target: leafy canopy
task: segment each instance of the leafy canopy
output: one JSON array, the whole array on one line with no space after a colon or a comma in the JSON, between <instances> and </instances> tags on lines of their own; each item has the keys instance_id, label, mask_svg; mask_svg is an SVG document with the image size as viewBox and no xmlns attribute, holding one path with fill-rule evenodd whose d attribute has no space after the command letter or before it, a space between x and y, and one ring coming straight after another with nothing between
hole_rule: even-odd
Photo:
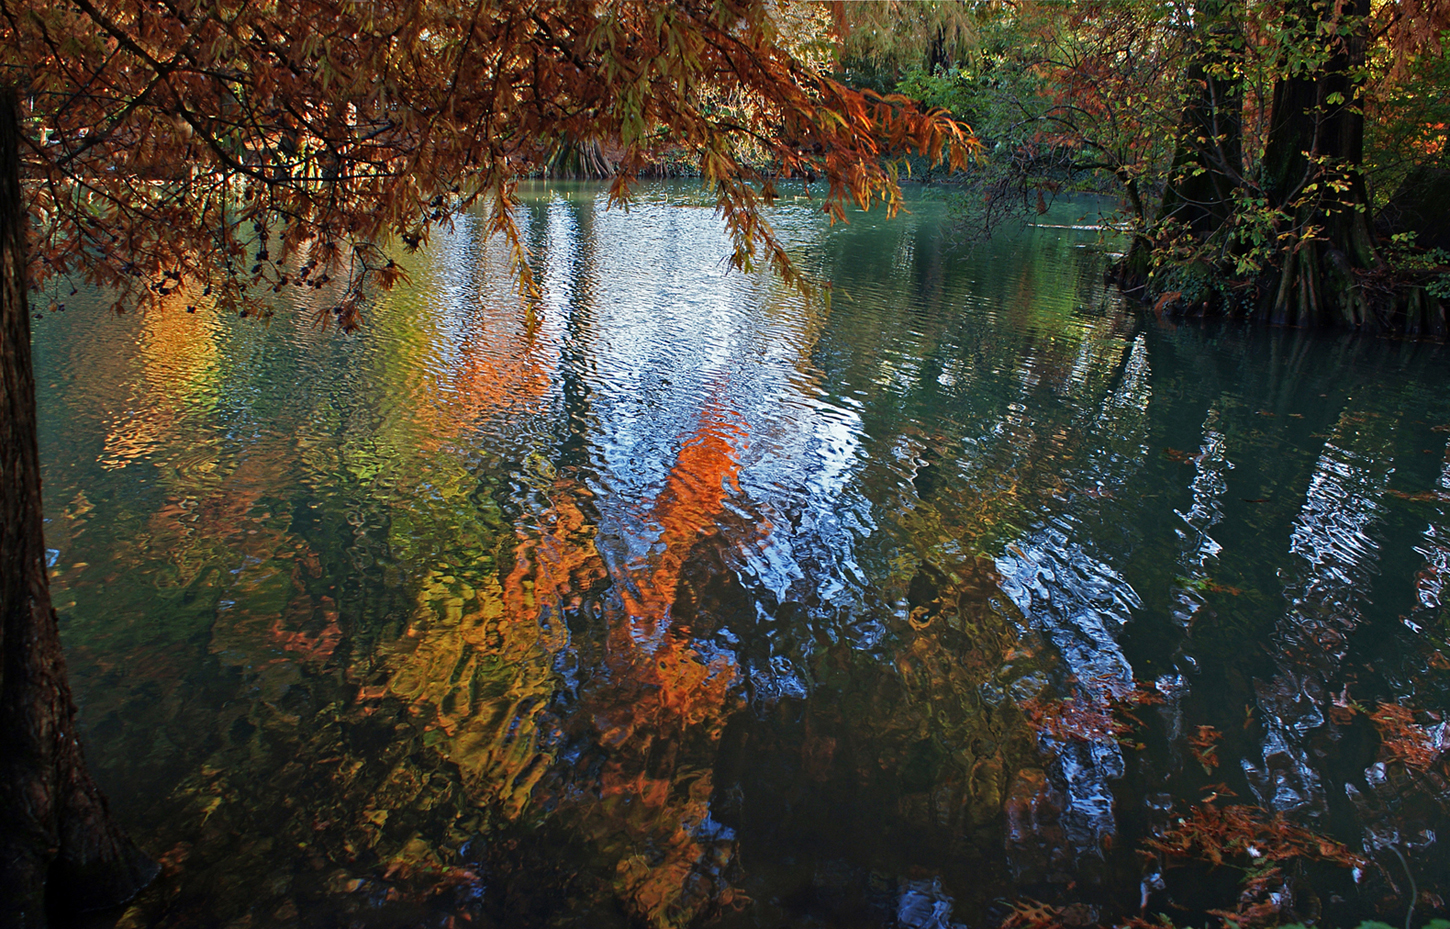
<instances>
[{"instance_id":1,"label":"leafy canopy","mask_svg":"<svg viewBox=\"0 0 1450 929\"><path fill-rule=\"evenodd\" d=\"M674 3L462 0L0 0L0 79L20 89L26 108L25 182L33 224L32 284L76 274L113 290L118 307L165 297L193 281L208 282L208 295L246 311L259 294L289 286L333 287L339 323L355 327L365 293L402 275L383 248L395 236L412 248L461 211L481 206L491 232L508 238L526 285L527 267L511 214L516 180L538 169L559 145L606 141L623 152L611 198L621 202L653 158L683 149L695 155L734 239L733 266L750 269L763 257L789 281L797 279L788 256L760 213L784 178L822 178L828 187L825 210L840 219L847 203L898 205L893 153L911 151L962 166L977 144L964 127L942 112L923 113L903 97L857 92L830 80L782 41L783 6L764 0L682 0Z\"/></svg>"}]
</instances>

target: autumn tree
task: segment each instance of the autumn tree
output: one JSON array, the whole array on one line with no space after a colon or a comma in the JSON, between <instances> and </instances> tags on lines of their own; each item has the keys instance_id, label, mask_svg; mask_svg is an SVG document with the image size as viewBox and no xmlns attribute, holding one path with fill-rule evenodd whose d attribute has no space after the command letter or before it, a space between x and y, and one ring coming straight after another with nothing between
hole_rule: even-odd
<instances>
[{"instance_id":1,"label":"autumn tree","mask_svg":"<svg viewBox=\"0 0 1450 929\"><path fill-rule=\"evenodd\" d=\"M1414 332L1444 332L1444 313L1422 274L1408 273L1377 241L1366 157L1366 112L1375 109L1385 118L1383 103L1414 61L1441 56L1440 35L1450 22L1442 3L1369 4L1368 0L1300 0L1262 5L1226 0L1198 5L1189 15L1195 28L1177 77L1181 116L1159 210L1151 223L1141 223L1136 245L1118 268L1121 282L1148 295L1159 309L1231 313L1285 325L1384 328Z\"/></svg>"},{"instance_id":2,"label":"autumn tree","mask_svg":"<svg viewBox=\"0 0 1450 929\"><path fill-rule=\"evenodd\" d=\"M1118 0L1070 3L1058 0L1036 0L1007 7L978 6L953 66L933 71L907 69L897 89L915 99L945 108L970 121L985 145L986 156L963 178L974 194L963 199L968 227L977 234L988 233L1002 221L1044 210L1058 192L1075 188L1112 189L1124 195L1129 222L1144 229L1153 217L1154 205L1172 150L1172 134L1181 112L1175 88L1192 30L1181 22L1177 6Z\"/></svg>"},{"instance_id":3,"label":"autumn tree","mask_svg":"<svg viewBox=\"0 0 1450 929\"><path fill-rule=\"evenodd\" d=\"M1193 34L1186 49L1187 63L1182 79L1181 116L1175 137L1174 153L1167 184L1159 210L1160 221L1171 219L1200 235L1207 235L1222 227L1233 204L1233 191L1244 182L1242 115L1244 86L1243 61L1243 36L1229 3L1209 1L1196 8Z\"/></svg>"},{"instance_id":4,"label":"autumn tree","mask_svg":"<svg viewBox=\"0 0 1450 929\"><path fill-rule=\"evenodd\" d=\"M14 87L0 90L0 327L0 505L4 513L0 539L0 602L3 606L3 679L0 683L0 793L4 805L0 833L0 918L12 926L42 925L41 909L46 891L85 910L126 899L153 877L157 868L128 841L108 814L106 802L86 772L74 726L75 714L60 652L56 618L50 603L42 526L34 385L30 356L22 194L18 180L19 102Z\"/></svg>"},{"instance_id":5,"label":"autumn tree","mask_svg":"<svg viewBox=\"0 0 1450 929\"><path fill-rule=\"evenodd\" d=\"M1181 113L1172 160L1155 220L1141 225L1139 241L1119 270L1128 286L1142 286L1158 308L1227 313L1295 326L1343 326L1437 334L1445 331L1444 307L1426 285L1427 274L1410 272L1378 243L1365 153L1366 114L1402 80L1409 63L1442 56L1441 35L1450 23L1450 9L1435 1L1373 4L1365 0L1297 0L1265 5L1226 1L1200 4L1187 14L1194 27L1177 78Z\"/></svg>"},{"instance_id":6,"label":"autumn tree","mask_svg":"<svg viewBox=\"0 0 1450 929\"><path fill-rule=\"evenodd\" d=\"M979 9L957 66L945 71L907 71L898 89L971 120L991 152L984 167L966 178L982 196L966 200L988 228L1009 213L1045 209L1045 197L1064 187L1117 188L1133 243L1116 269L1118 281L1162 310L1239 315L1298 327L1336 325L1430 333L1445 332L1444 299L1450 295L1450 263L1441 252L1406 245L1409 231L1436 245L1438 211L1421 209L1420 199L1450 205L1450 173L1446 173L1444 39L1450 8L1439 0L1279 0L1149 4L1138 0L1038 1ZM1394 191L1396 200L1376 230L1376 213ZM1372 188L1375 177L1402 185L1398 191ZM1367 135L1381 127L1384 141L1367 149ZM1384 233L1399 233L1402 240L1381 244Z\"/></svg>"},{"instance_id":7,"label":"autumn tree","mask_svg":"<svg viewBox=\"0 0 1450 929\"><path fill-rule=\"evenodd\" d=\"M482 210L488 230L511 243L523 287L529 287L525 250L512 220L515 184L567 147L607 142L619 156L612 198L626 201L633 181L662 152L692 152L733 237L735 268L769 265L790 282L799 278L762 212L787 179L820 178L825 211L842 219L849 204L896 206L899 192L889 155L908 150L961 165L974 144L961 126L942 113L923 113L904 98L857 93L825 77L781 40L778 4L754 0L687 0L666 4L566 0L465 4L427 0L268 0L169 0L162 2L0 0L0 141L5 142L0 202L0 382L4 436L0 446L0 518L5 530L0 576L4 661L0 794L0 923L26 927L46 924L45 897L89 909L124 900L146 884L155 869L118 831L84 766L49 591L44 547L26 295L49 281L83 279L111 294L116 309L159 311L165 298L208 299L245 315L271 312L270 295L292 288L320 290L344 330L360 325L369 295L401 279L389 249L416 247L463 210ZM751 101L750 107L716 107L721 97Z\"/></svg>"}]
</instances>

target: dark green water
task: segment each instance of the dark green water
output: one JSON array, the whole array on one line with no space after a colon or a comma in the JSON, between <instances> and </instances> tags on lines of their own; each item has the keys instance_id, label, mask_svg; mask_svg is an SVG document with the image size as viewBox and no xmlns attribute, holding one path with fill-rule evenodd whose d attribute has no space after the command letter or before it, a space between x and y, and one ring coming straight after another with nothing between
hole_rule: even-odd
<instances>
[{"instance_id":1,"label":"dark green water","mask_svg":"<svg viewBox=\"0 0 1450 929\"><path fill-rule=\"evenodd\" d=\"M873 213L831 230L809 202L785 204L775 220L833 298L810 302L765 276L725 274L719 223L687 188L655 187L625 214L588 188L533 191L520 215L543 294L531 307L516 298L502 250L467 222L412 261L412 285L384 298L353 337L311 325L327 298L281 304L269 326L200 311L110 317L78 297L34 324L53 581L91 764L133 837L165 863L164 877L122 917L126 926L997 926L1027 899L1044 902L1066 926L1166 912L1182 926L1253 903L1340 926L1374 915L1402 924L1415 884L1417 923L1444 910L1450 797L1445 778L1450 558L1450 359L1439 345L1158 323L1105 290L1096 231L1023 229L971 250L953 245L942 204L923 199L891 223ZM1242 880L1266 871L1273 831L1216 834L1227 863L1214 869L1162 850L1204 797L1253 823L1277 814L1364 857L1356 872L1301 849L1240 899ZM1055 209L1053 226L1073 226L1082 206Z\"/></svg>"}]
</instances>

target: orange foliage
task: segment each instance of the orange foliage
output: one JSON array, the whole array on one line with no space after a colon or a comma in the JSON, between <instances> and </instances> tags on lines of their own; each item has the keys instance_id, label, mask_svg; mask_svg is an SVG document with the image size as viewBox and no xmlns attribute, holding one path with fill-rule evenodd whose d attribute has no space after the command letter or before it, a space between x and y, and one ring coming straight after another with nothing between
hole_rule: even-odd
<instances>
[{"instance_id":1,"label":"orange foliage","mask_svg":"<svg viewBox=\"0 0 1450 929\"><path fill-rule=\"evenodd\" d=\"M633 686L643 685L638 702L620 704L628 713L604 739L615 743L641 723L659 725L658 714L674 718L674 725L694 725L718 717L734 674L727 666L703 663L689 643L688 630L670 626L669 619L683 567L694 545L715 526L728 488L734 486L740 465L732 442L739 442L745 433L713 410L707 410L695 435L684 444L650 515L661 528L660 550L640 566L632 567L620 590L626 621L612 625L608 641L615 660L627 663Z\"/></svg>"},{"instance_id":2,"label":"orange foliage","mask_svg":"<svg viewBox=\"0 0 1450 929\"><path fill-rule=\"evenodd\" d=\"M270 632L271 638L287 650L298 653L306 659L320 661L330 658L340 641L342 632L338 622L339 616L335 601L331 597L323 596L315 609L311 597L305 595L294 599L289 605L286 616L278 616L271 626ZM289 619L295 625L302 625L319 613L325 622L323 628L315 633L309 633L300 629L287 629Z\"/></svg>"},{"instance_id":3,"label":"orange foliage","mask_svg":"<svg viewBox=\"0 0 1450 929\"><path fill-rule=\"evenodd\" d=\"M1188 816L1178 819L1175 825L1160 835L1146 840L1145 844L1166 857L1170 863L1192 860L1205 861L1217 867L1230 859L1241 858L1256 863L1288 861L1297 858L1325 861L1347 867L1363 866L1365 862L1341 844L1292 824L1279 813L1267 818L1260 808L1247 805L1232 805L1220 809L1210 801L1192 808Z\"/></svg>"},{"instance_id":4,"label":"orange foliage","mask_svg":"<svg viewBox=\"0 0 1450 929\"><path fill-rule=\"evenodd\" d=\"M208 403L207 388L220 377L217 367L218 321L209 313L199 318L182 312L185 301L195 295L176 294L174 299L161 298L161 312L149 314L142 326L135 398L123 415L115 416L109 425L101 462L106 469L120 469L154 452L170 439L179 422Z\"/></svg>"},{"instance_id":5,"label":"orange foliage","mask_svg":"<svg viewBox=\"0 0 1450 929\"><path fill-rule=\"evenodd\" d=\"M1374 4L1371 27L1374 34L1382 36L1390 52L1390 78L1398 78L1414 56L1421 54L1438 55L1443 51L1442 37L1450 27L1450 5L1440 0L1397 0L1397 2Z\"/></svg>"},{"instance_id":6,"label":"orange foliage","mask_svg":"<svg viewBox=\"0 0 1450 929\"><path fill-rule=\"evenodd\" d=\"M622 592L626 610L637 628L643 630L667 617L682 567L692 544L713 525L722 509L726 488L739 489L737 481L739 466L735 446L745 438L745 432L734 424L719 418L714 410L706 410L700 430L681 448L664 490L656 500L651 516L662 529L660 540L663 550L655 559L648 574L638 580L635 594L626 589Z\"/></svg>"},{"instance_id":7,"label":"orange foliage","mask_svg":"<svg viewBox=\"0 0 1450 929\"><path fill-rule=\"evenodd\" d=\"M514 566L502 583L502 597L508 622L536 623L543 614L552 614L552 621L558 622L558 611L578 608L580 604L580 593L605 574L605 568L593 541L593 531L574 496L588 494L581 486L559 482L552 507L544 516L545 529L537 538L522 537L516 550Z\"/></svg>"},{"instance_id":8,"label":"orange foliage","mask_svg":"<svg viewBox=\"0 0 1450 929\"><path fill-rule=\"evenodd\" d=\"M605 609L607 655L580 692L581 718L593 721L595 741L606 755L595 796L565 803L561 811L576 818L575 829L616 860L615 892L626 909L641 922L660 927L689 923L711 905L724 884L718 873L730 857L730 843L699 829L710 817L711 771L690 761L689 745L717 740L733 701L734 669L723 661L704 661L692 645L690 635L671 617L683 569L695 546L714 530L739 471L738 446L744 434L716 404L703 411L698 429L683 444L662 490L647 511L648 522L660 527L659 543L646 558L626 566L614 579L623 610ZM610 571L595 543L596 528L584 505L589 491L576 483L556 481L539 531L519 537L510 571L502 579L466 590L454 577L430 579L410 636L417 644L403 643L387 688L362 688L358 698L369 701L388 691L408 701L442 737L437 743L460 768L475 802L497 802L506 816L520 815L554 762L552 749L540 740L538 718L554 685L553 656L568 643L563 615L583 608L583 596ZM493 691L484 698L475 682L486 666Z\"/></svg>"},{"instance_id":9,"label":"orange foliage","mask_svg":"<svg viewBox=\"0 0 1450 929\"><path fill-rule=\"evenodd\" d=\"M599 779L605 832L652 852L652 862L636 854L624 854L617 867L617 891L637 917L656 927L690 923L710 902L702 887L701 869L719 869L729 850L705 844L694 828L708 819L713 782L709 768L686 772L676 764L651 764L651 757L678 758L682 745L701 734L711 741L718 739L732 699L733 668L722 661L705 662L690 644L688 630L673 624L670 616L685 562L698 541L715 528L728 489L735 486L740 464L736 447L745 433L713 405L705 410L695 435L686 441L649 515L661 527L660 546L643 564L631 566L620 588L626 615L609 623L609 680L586 699L602 727L599 741L613 752Z\"/></svg>"},{"instance_id":10,"label":"orange foliage","mask_svg":"<svg viewBox=\"0 0 1450 929\"><path fill-rule=\"evenodd\" d=\"M1224 735L1211 725L1201 725L1196 728L1196 732L1188 737L1188 742L1192 755L1206 771L1210 771L1220 763L1216 751L1216 744Z\"/></svg>"},{"instance_id":11,"label":"orange foliage","mask_svg":"<svg viewBox=\"0 0 1450 929\"><path fill-rule=\"evenodd\" d=\"M1141 723L1132 712L1133 707L1161 703L1163 698L1155 691L1137 684L1123 695L1102 699L1094 699L1082 694L1062 701L1033 696L1020 704L1028 726L1037 731L1045 733L1060 741L1098 741L1119 739Z\"/></svg>"},{"instance_id":12,"label":"orange foliage","mask_svg":"<svg viewBox=\"0 0 1450 929\"><path fill-rule=\"evenodd\" d=\"M1394 704L1381 704L1371 718L1379 732L1383 753L1390 758L1420 771L1428 771L1446 754L1445 728L1432 728L1414 723L1414 713L1408 708Z\"/></svg>"},{"instance_id":13,"label":"orange foliage","mask_svg":"<svg viewBox=\"0 0 1450 929\"><path fill-rule=\"evenodd\" d=\"M1260 807L1233 804L1220 810L1210 801L1197 806L1164 833L1145 840L1146 847L1163 855L1168 866L1194 861L1205 862L1215 867L1231 862L1248 868L1248 876L1241 886L1236 909L1208 911L1233 926L1271 925L1283 921L1286 896L1275 892L1287 881L1280 865L1297 859L1321 861L1345 867L1365 867L1366 862L1342 844L1289 823L1280 813L1268 818Z\"/></svg>"},{"instance_id":14,"label":"orange foliage","mask_svg":"<svg viewBox=\"0 0 1450 929\"><path fill-rule=\"evenodd\" d=\"M414 431L423 450L436 449L497 414L527 409L548 394L553 386L548 348L534 343L527 322L512 308L505 312L491 313L477 324L490 335L489 339L469 339L448 347L457 357L440 376L436 389L416 388L409 396L408 420L417 427ZM446 399L437 395L445 391L451 394Z\"/></svg>"},{"instance_id":15,"label":"orange foliage","mask_svg":"<svg viewBox=\"0 0 1450 929\"><path fill-rule=\"evenodd\" d=\"M1062 925L1060 908L1027 898L1011 904L1011 911L1001 924L1001 929L1059 929Z\"/></svg>"},{"instance_id":16,"label":"orange foliage","mask_svg":"<svg viewBox=\"0 0 1450 929\"><path fill-rule=\"evenodd\" d=\"M140 5L120 0L17 0L0 20L0 70L20 85L27 193L37 235L30 272L35 286L52 274L81 274L117 292L117 306L162 299L196 282L210 282L206 296L247 310L258 296L291 288L318 290L346 282L332 311L344 327L356 326L368 288L388 288L404 274L382 249L393 238L412 248L461 211L485 204L487 231L509 240L521 276L529 276L511 210L517 179L541 168L559 147L590 140L616 144L622 155L612 196L624 200L634 177L658 154L683 149L695 154L735 241L734 266L750 267L761 251L787 279L796 272L759 209L776 198L776 182L818 176L827 182L826 211L842 219L845 204L900 203L895 171L881 159L908 150L961 167L978 144L945 113L923 113L903 97L864 94L837 84L781 43L773 5L763 0L691 0L666 4L553 0L524 4L311 0L258 4L205 0ZM716 109L711 100L754 100L750 108ZM755 167L738 152L762 150L767 167Z\"/></svg>"}]
</instances>

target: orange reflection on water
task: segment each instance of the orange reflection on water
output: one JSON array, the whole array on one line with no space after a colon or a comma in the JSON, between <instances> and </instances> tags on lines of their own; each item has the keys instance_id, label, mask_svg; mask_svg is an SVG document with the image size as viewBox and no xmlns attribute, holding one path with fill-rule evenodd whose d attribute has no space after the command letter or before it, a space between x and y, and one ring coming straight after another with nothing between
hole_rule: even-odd
<instances>
[{"instance_id":1,"label":"orange reflection on water","mask_svg":"<svg viewBox=\"0 0 1450 929\"><path fill-rule=\"evenodd\" d=\"M425 581L409 629L381 658L390 671L385 685L360 690L364 705L388 693L410 704L436 748L458 766L472 802L497 808L509 819L524 814L540 784L572 777L560 767L552 699L562 684L556 662L569 647L568 616L601 623L606 647L601 666L584 670L578 704L562 725L589 740L586 750L604 756L595 780L559 795L556 816L564 816L601 861L613 867L616 899L639 920L657 927L684 925L730 894L723 872L734 852L729 833L710 824L714 747L739 698L731 690L737 673L730 658L703 658L681 618L673 616L686 567L701 545L720 545L718 530L728 494L736 491L746 432L732 411L717 399L708 404L681 446L661 491L641 511L642 530L659 530L651 553L627 564L610 566L599 550L591 491L580 482L557 475L538 487L549 504L493 552L498 569L435 571Z\"/></svg>"},{"instance_id":2,"label":"orange reflection on water","mask_svg":"<svg viewBox=\"0 0 1450 929\"><path fill-rule=\"evenodd\" d=\"M364 701L388 692L409 702L436 736L435 746L458 766L475 803L496 804L509 818L520 816L556 761L556 747L544 737L549 701L560 684L554 662L569 645L564 617L583 608L585 596L611 574L620 597L601 606L607 649L603 667L586 677L577 715L605 757L597 781L559 808L604 860L614 862L616 895L629 911L653 926L686 924L727 891L720 872L731 857L731 842L708 828L713 747L738 699L730 693L736 670L727 659L704 660L692 644L689 630L671 619L683 572L695 547L714 538L727 493L736 490L745 432L718 402L702 411L695 432L684 442L661 492L643 512L660 533L651 555L611 571L597 548L589 490L573 480L555 479L547 492L549 504L532 530L517 532L508 573L477 583L436 572L424 585L411 626L384 661L393 668L384 688L363 688Z\"/></svg>"},{"instance_id":3,"label":"orange reflection on water","mask_svg":"<svg viewBox=\"0 0 1450 929\"><path fill-rule=\"evenodd\" d=\"M183 291L161 299L162 306L143 313L138 378L132 388L129 408L116 416L108 428L100 461L105 469L120 469L168 444L177 430L177 422L190 407L205 404L204 392L219 381L222 373L217 369L219 324L213 309L197 314L182 312L189 298Z\"/></svg>"},{"instance_id":4,"label":"orange reflection on water","mask_svg":"<svg viewBox=\"0 0 1450 929\"><path fill-rule=\"evenodd\" d=\"M466 322L466 335L441 329L416 334L423 344L413 345L405 366L411 369L399 382L413 384L405 421L411 438L422 452L432 452L464 436L469 430L501 415L536 410L555 386L553 367L557 350L552 333L542 332L532 314L504 311L488 305L477 308Z\"/></svg>"},{"instance_id":5,"label":"orange reflection on water","mask_svg":"<svg viewBox=\"0 0 1450 929\"><path fill-rule=\"evenodd\" d=\"M581 593L606 575L606 569L594 542L596 530L588 521L579 503L590 493L574 481L556 481L552 497L553 506L544 516L544 530L536 537L520 536L513 568L503 582L503 596L506 614L515 620L557 624L561 611L578 609L581 605Z\"/></svg>"},{"instance_id":6,"label":"orange reflection on water","mask_svg":"<svg viewBox=\"0 0 1450 929\"><path fill-rule=\"evenodd\" d=\"M733 841L708 827L713 786L713 748L740 699L730 691L737 671L729 657L704 660L691 643L690 630L670 615L678 599L683 569L697 547L715 535L728 491L738 491L739 453L747 435L734 416L716 400L702 412L696 432L682 446L665 484L649 511L649 520L660 527L659 543L650 556L627 567L620 589L624 615L610 619L607 635L609 675L582 697L586 712L592 713L600 741L609 754L599 780L600 806L586 812L588 832L617 847L615 893L636 917L655 927L686 925L731 892L723 873L733 854Z\"/></svg>"}]
</instances>

